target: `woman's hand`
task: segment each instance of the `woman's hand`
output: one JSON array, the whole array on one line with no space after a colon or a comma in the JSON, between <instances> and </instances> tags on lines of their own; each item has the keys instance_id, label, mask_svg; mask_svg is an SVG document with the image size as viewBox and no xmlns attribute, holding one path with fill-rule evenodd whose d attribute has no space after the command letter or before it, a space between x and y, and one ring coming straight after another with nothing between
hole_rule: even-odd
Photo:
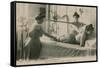
<instances>
[{"instance_id":1,"label":"woman's hand","mask_svg":"<svg viewBox=\"0 0 100 68\"><path fill-rule=\"evenodd\" d=\"M53 37L53 40L59 42L61 42L59 38L58 40L56 37Z\"/></svg>"},{"instance_id":2,"label":"woman's hand","mask_svg":"<svg viewBox=\"0 0 100 68\"><path fill-rule=\"evenodd\" d=\"M57 41L57 38L55 37L51 38L55 41Z\"/></svg>"}]
</instances>

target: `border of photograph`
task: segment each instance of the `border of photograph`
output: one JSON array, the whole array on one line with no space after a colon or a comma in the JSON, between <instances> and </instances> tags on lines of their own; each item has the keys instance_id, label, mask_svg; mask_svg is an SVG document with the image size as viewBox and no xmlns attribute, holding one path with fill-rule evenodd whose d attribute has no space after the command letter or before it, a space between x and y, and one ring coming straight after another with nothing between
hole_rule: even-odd
<instances>
[{"instance_id":1,"label":"border of photograph","mask_svg":"<svg viewBox=\"0 0 100 68\"><path fill-rule=\"evenodd\" d=\"M11 33L10 31L11 35L10 33L11 37L11 40L10 41L11 47L10 45L11 49L10 48L11 52L10 50L11 53L10 60L11 61L10 65L15 67L26 66L30 66L43 65L50 65L59 64L63 64L76 63L80 63L93 62L97 62L98 60L98 6L84 5L80 5L68 4L64 4L52 3L48 3L36 2L32 2L18 1L13 1L10 3L11 9L10 7L11 11L10 15L11 13L11 19L10 17L11 21L11 27L10 25L11 29ZM17 39L16 34L16 3L22 3L35 4L43 4L47 5L45 4L53 5L57 5L70 6L74 6L87 7L95 7L96 9L96 60L94 61L86 61L72 62L68 62L60 63L56 63L42 64L38 64L24 65L16 65L16 54L17 46L16 37Z\"/></svg>"}]
</instances>

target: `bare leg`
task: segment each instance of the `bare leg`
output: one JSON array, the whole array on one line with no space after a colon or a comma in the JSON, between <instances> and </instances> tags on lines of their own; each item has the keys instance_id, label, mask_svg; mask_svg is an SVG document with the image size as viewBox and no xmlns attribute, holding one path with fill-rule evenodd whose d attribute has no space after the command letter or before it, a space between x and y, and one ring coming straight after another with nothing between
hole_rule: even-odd
<instances>
[{"instance_id":1,"label":"bare leg","mask_svg":"<svg viewBox=\"0 0 100 68\"><path fill-rule=\"evenodd\" d=\"M83 47L85 46L86 37L86 33L85 32L83 33L82 34L80 38L80 46Z\"/></svg>"}]
</instances>

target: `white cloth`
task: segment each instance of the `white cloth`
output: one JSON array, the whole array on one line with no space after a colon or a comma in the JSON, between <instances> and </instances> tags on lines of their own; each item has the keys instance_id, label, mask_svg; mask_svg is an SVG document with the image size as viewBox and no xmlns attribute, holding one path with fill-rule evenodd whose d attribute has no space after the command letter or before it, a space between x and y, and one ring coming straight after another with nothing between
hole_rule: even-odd
<instances>
[{"instance_id":1,"label":"white cloth","mask_svg":"<svg viewBox=\"0 0 100 68\"><path fill-rule=\"evenodd\" d=\"M26 47L31 40L30 36L29 38L28 36L24 42L25 46Z\"/></svg>"}]
</instances>

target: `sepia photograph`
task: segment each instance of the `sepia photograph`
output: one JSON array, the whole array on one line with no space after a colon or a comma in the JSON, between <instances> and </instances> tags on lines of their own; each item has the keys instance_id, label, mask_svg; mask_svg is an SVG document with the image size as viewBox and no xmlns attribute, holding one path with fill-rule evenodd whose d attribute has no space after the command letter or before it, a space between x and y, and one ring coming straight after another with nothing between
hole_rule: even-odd
<instances>
[{"instance_id":1,"label":"sepia photograph","mask_svg":"<svg viewBox=\"0 0 100 68\"><path fill-rule=\"evenodd\" d=\"M16 3L16 42L16 65L28 65L43 64L62 63L76 62L95 61L97 60L97 8L96 6L92 6L70 5L55 4L41 3Z\"/></svg>"}]
</instances>

